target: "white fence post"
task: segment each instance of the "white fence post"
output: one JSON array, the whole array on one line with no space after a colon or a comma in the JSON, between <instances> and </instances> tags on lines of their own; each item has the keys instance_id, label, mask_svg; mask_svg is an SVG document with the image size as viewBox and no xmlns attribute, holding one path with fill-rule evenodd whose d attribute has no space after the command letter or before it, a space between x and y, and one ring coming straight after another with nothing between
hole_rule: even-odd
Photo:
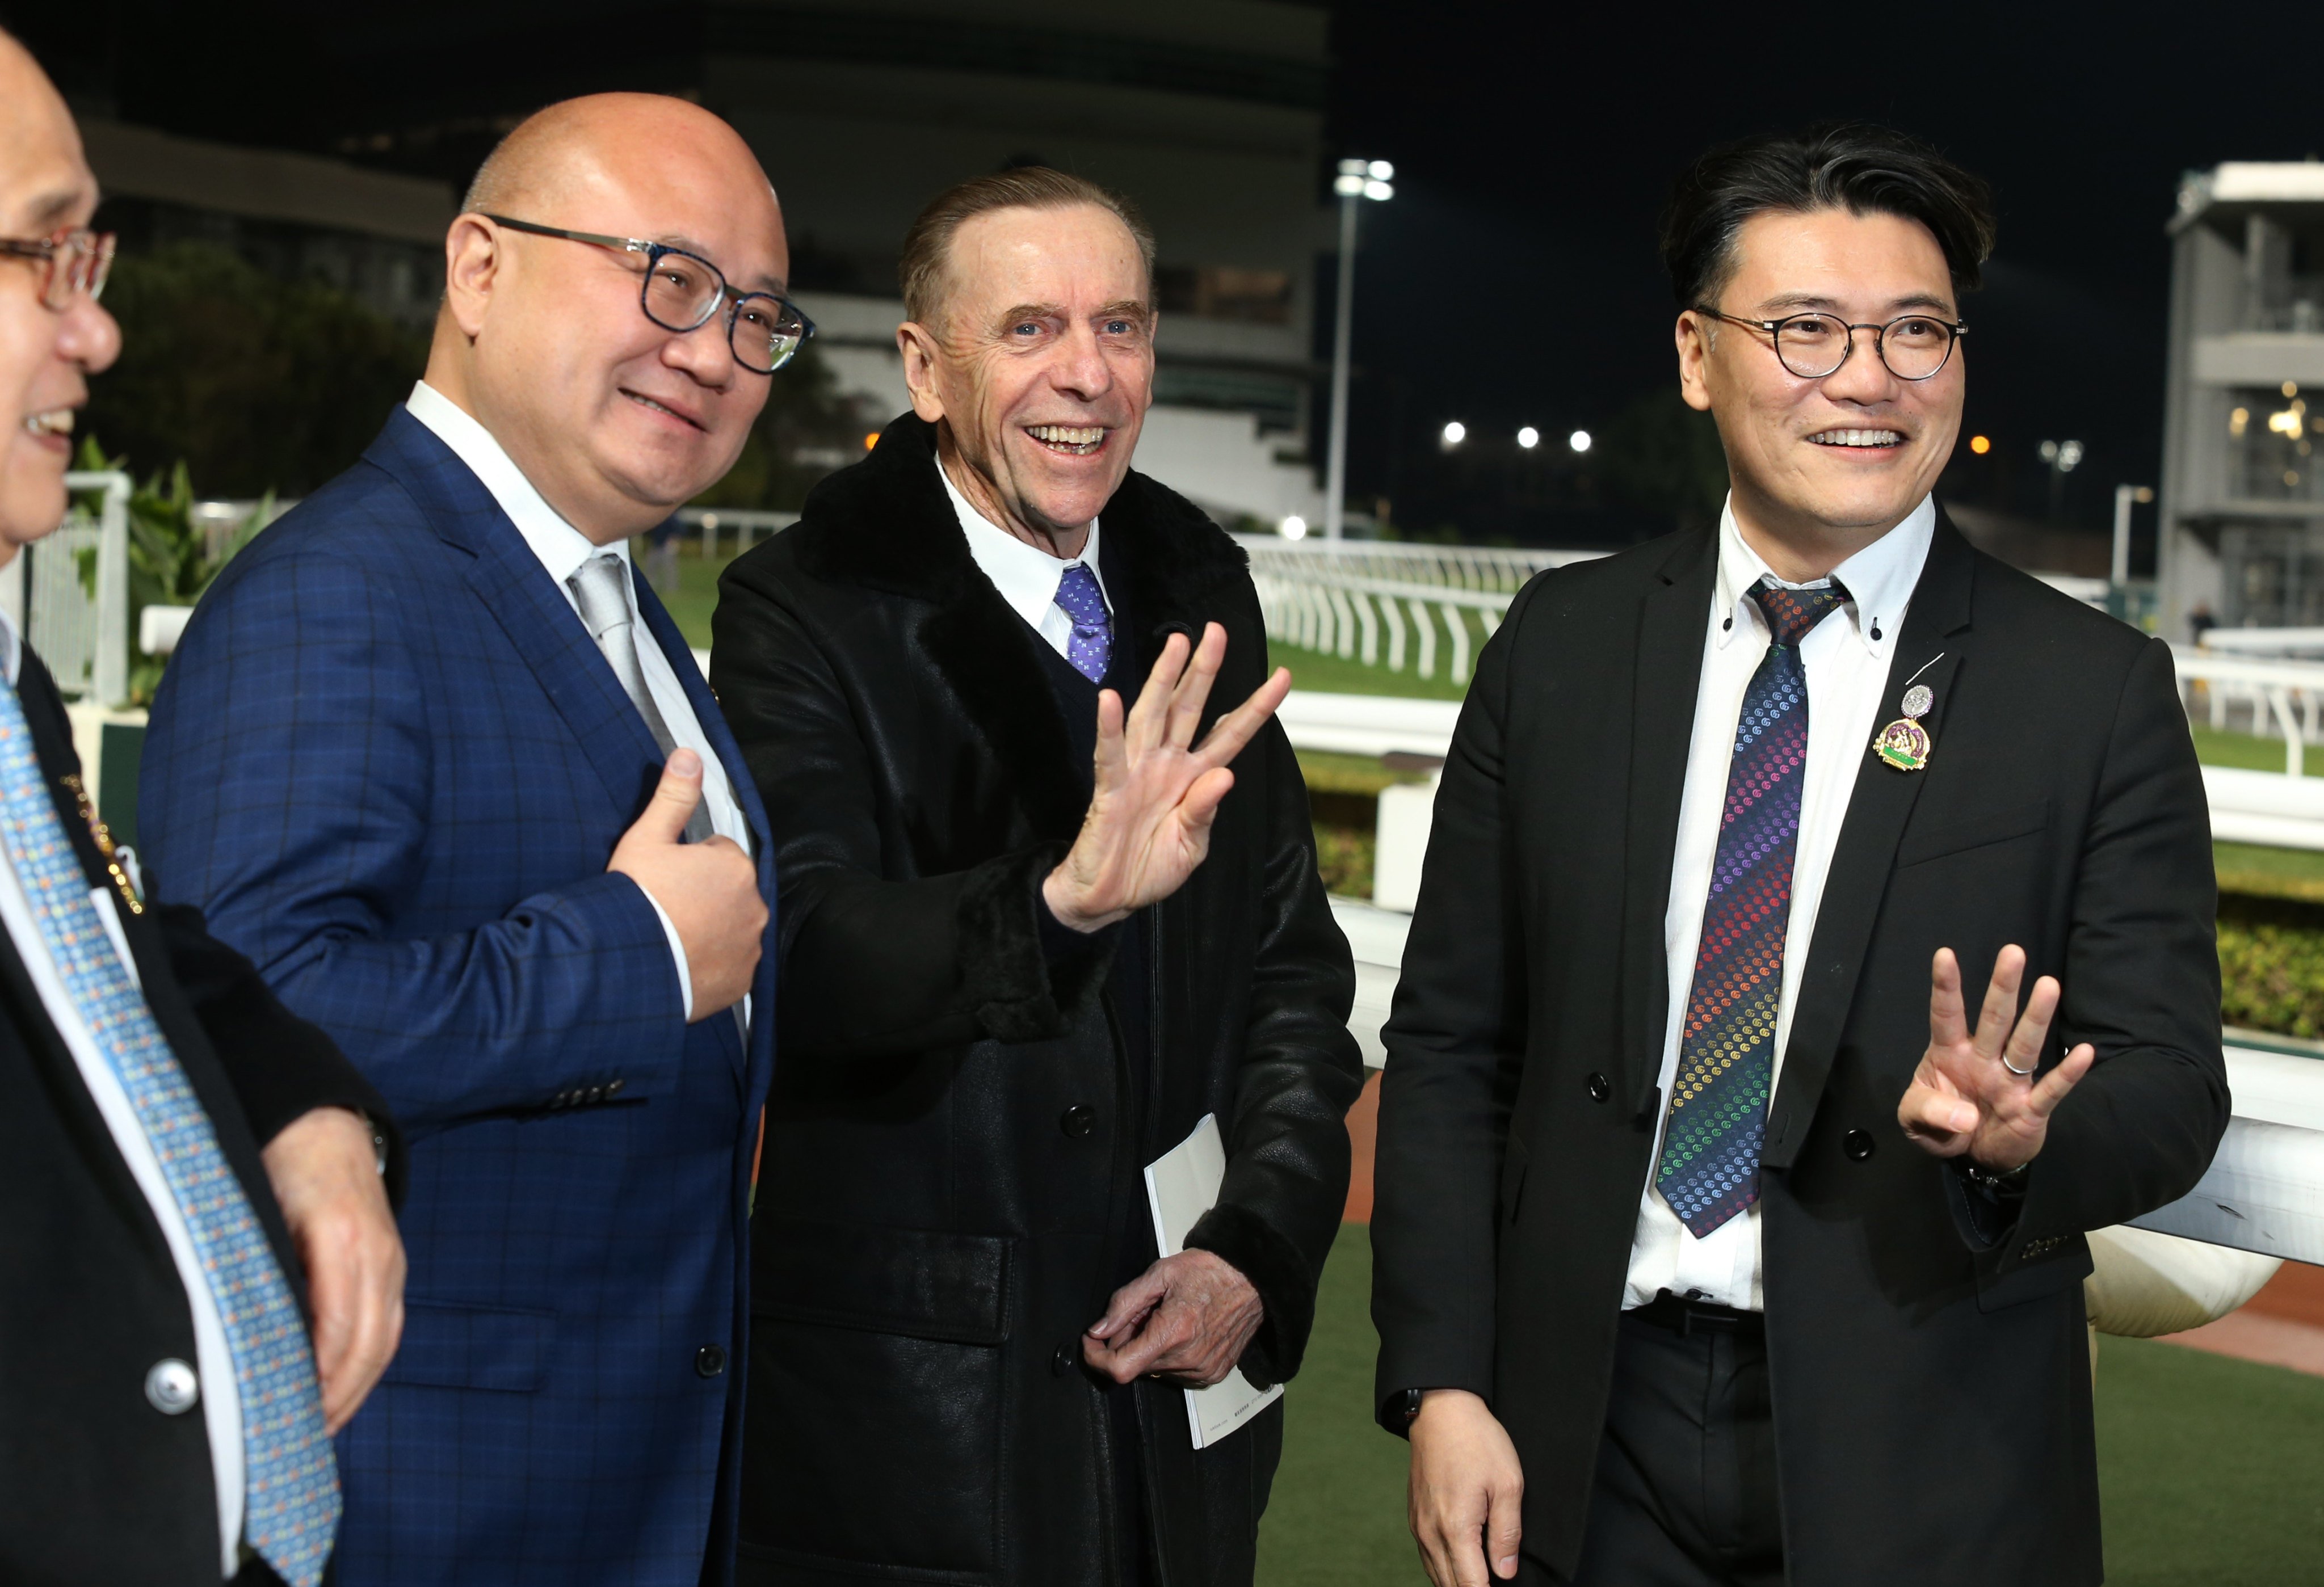
<instances>
[{"instance_id":1,"label":"white fence post","mask_svg":"<svg viewBox=\"0 0 2324 1587\"><path fill-rule=\"evenodd\" d=\"M97 648L93 658L92 687L97 702L109 707L124 706L129 699L129 614L127 508L132 486L126 474L106 475L101 512L97 573Z\"/></svg>"}]
</instances>

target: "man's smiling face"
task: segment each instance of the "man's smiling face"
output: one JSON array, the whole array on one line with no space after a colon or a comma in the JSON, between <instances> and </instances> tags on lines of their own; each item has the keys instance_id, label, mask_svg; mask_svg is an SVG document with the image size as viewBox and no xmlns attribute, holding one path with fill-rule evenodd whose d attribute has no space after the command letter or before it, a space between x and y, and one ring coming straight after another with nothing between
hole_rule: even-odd
<instances>
[{"instance_id":1,"label":"man's smiling face","mask_svg":"<svg viewBox=\"0 0 2324 1587\"><path fill-rule=\"evenodd\" d=\"M1903 520L1932 489L1956 443L1966 389L1960 346L1939 373L1919 382L1898 378L1877 356L1870 330L1855 331L1853 351L1836 372L1816 380L1786 371L1765 333L1688 311L1678 326L1683 393L1691 405L1714 413L1728 457L1737 516L1748 537L1853 552ZM1732 276L1709 307L1742 318L1768 321L1814 310L1858 325L1882 325L1917 312L1955 322L1960 317L1946 259L1933 235L1921 223L1892 215L1832 208L1803 213L1763 212L1746 222L1738 234Z\"/></svg>"},{"instance_id":2,"label":"man's smiling face","mask_svg":"<svg viewBox=\"0 0 2324 1587\"><path fill-rule=\"evenodd\" d=\"M1077 553L1078 537L1120 485L1153 392L1154 317L1145 264L1136 238L1116 217L1093 204L1060 208L1009 208L977 215L961 226L950 246L941 323L917 328L926 361L915 382L915 406L923 418L943 420L963 493L989 518L1015 533Z\"/></svg>"},{"instance_id":3,"label":"man's smiling face","mask_svg":"<svg viewBox=\"0 0 2324 1587\"><path fill-rule=\"evenodd\" d=\"M119 330L107 313L84 293L57 309L44 305L40 290L45 272L40 262L14 256L0 260L0 564L5 564L16 548L51 532L63 517L76 414L88 399L87 377L108 367L120 350ZM97 189L69 112L27 53L0 33L0 236L31 241L88 224L97 204Z\"/></svg>"}]
</instances>

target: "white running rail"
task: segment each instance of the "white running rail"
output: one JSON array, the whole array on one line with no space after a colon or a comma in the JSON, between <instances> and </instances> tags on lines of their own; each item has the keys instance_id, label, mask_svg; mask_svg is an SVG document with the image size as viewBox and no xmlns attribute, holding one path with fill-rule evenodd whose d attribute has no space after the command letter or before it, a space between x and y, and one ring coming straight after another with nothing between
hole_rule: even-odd
<instances>
[{"instance_id":1,"label":"white running rail","mask_svg":"<svg viewBox=\"0 0 2324 1587\"><path fill-rule=\"evenodd\" d=\"M1437 678L1440 648L1444 651L1445 674L1455 685L1469 681L1475 650L1494 632L1515 594L1537 572L1604 553L1378 542L1285 541L1275 536L1237 536L1248 553L1268 632L1277 641L1402 673L1409 662L1421 678Z\"/></svg>"},{"instance_id":2,"label":"white running rail","mask_svg":"<svg viewBox=\"0 0 2324 1587\"><path fill-rule=\"evenodd\" d=\"M2324 729L2324 663L2242 655L2223 655L2203 649L2174 644L2172 650L2180 687L2190 715L2216 729L2235 729L2284 740L2287 776L2301 777L2303 747Z\"/></svg>"}]
</instances>

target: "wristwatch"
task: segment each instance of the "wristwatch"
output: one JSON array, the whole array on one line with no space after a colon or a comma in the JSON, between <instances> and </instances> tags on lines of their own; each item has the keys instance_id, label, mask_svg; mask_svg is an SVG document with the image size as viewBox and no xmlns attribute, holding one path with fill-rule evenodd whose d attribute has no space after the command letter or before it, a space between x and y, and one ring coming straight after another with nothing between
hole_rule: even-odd
<instances>
[{"instance_id":1,"label":"wristwatch","mask_svg":"<svg viewBox=\"0 0 2324 1587\"><path fill-rule=\"evenodd\" d=\"M1987 1168L1964 1157L1961 1160L1961 1171L1971 1186L1997 1196L2008 1197L2023 1194L2030 1167L2030 1161L2008 1171L1995 1171Z\"/></svg>"}]
</instances>

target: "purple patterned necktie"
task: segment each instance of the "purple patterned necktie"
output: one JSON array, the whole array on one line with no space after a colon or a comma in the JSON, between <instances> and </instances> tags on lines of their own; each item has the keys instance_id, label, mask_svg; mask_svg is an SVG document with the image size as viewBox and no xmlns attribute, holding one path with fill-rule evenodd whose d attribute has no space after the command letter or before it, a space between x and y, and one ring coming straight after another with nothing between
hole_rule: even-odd
<instances>
[{"instance_id":1,"label":"purple patterned necktie","mask_svg":"<svg viewBox=\"0 0 2324 1587\"><path fill-rule=\"evenodd\" d=\"M1065 660L1093 683L1101 682L1107 671L1111 654L1111 622L1103 595L1094 574L1085 564L1076 563L1065 569L1053 601L1073 623Z\"/></svg>"},{"instance_id":2,"label":"purple patterned necktie","mask_svg":"<svg viewBox=\"0 0 2324 1587\"><path fill-rule=\"evenodd\" d=\"M1819 622L1850 597L1836 580L1821 588L1791 590L1763 581L1749 593L1767 621L1772 642L1751 678L1740 709L1720 831L1655 1186L1693 1235L1702 1239L1755 1203L1775 1056L1775 1042L1809 730L1809 701L1798 643Z\"/></svg>"}]
</instances>

